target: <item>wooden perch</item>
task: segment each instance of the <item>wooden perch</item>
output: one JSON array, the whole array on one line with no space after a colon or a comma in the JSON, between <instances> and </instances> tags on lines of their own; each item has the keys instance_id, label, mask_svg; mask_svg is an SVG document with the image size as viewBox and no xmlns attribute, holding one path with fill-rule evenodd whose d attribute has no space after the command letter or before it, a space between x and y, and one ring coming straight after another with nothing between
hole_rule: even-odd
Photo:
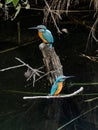
<instances>
[{"instance_id":1,"label":"wooden perch","mask_svg":"<svg viewBox=\"0 0 98 130\"><path fill-rule=\"evenodd\" d=\"M56 53L54 49L54 47L50 48L49 47L47 44L43 43L42 42L39 46L40 49L42 53L43 57L43 61L46 68L46 71L51 73L48 74L48 78L51 84L53 84L55 80L58 76L63 75L63 69L59 58Z\"/></svg>"}]
</instances>

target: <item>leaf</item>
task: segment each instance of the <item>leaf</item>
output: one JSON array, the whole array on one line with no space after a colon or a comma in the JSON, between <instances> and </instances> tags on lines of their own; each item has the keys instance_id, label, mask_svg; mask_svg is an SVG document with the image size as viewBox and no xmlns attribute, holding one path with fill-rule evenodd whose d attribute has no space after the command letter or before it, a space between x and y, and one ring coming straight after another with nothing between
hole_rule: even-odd
<instances>
[{"instance_id":1,"label":"leaf","mask_svg":"<svg viewBox=\"0 0 98 130\"><path fill-rule=\"evenodd\" d=\"M12 2L14 0L5 0L5 4L8 4Z\"/></svg>"},{"instance_id":2,"label":"leaf","mask_svg":"<svg viewBox=\"0 0 98 130\"><path fill-rule=\"evenodd\" d=\"M16 18L20 11L21 7L21 5L19 3L18 6L16 8L16 12L14 16L11 20L14 20Z\"/></svg>"},{"instance_id":3,"label":"leaf","mask_svg":"<svg viewBox=\"0 0 98 130\"><path fill-rule=\"evenodd\" d=\"M3 6L3 5L0 1L0 8L4 7Z\"/></svg>"},{"instance_id":4,"label":"leaf","mask_svg":"<svg viewBox=\"0 0 98 130\"><path fill-rule=\"evenodd\" d=\"M25 8L28 9L30 9L30 4L28 3Z\"/></svg>"},{"instance_id":5,"label":"leaf","mask_svg":"<svg viewBox=\"0 0 98 130\"><path fill-rule=\"evenodd\" d=\"M12 0L12 2L14 6L15 8L19 2L19 0Z\"/></svg>"},{"instance_id":6,"label":"leaf","mask_svg":"<svg viewBox=\"0 0 98 130\"><path fill-rule=\"evenodd\" d=\"M19 0L6 0L5 3L6 4L10 4L12 2L14 7L16 7L19 2Z\"/></svg>"}]
</instances>

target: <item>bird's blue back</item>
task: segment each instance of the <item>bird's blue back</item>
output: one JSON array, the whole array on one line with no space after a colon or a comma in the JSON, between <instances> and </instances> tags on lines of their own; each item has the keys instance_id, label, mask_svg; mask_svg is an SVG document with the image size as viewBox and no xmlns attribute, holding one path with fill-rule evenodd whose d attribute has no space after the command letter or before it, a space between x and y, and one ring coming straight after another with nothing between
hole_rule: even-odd
<instances>
[{"instance_id":1,"label":"bird's blue back","mask_svg":"<svg viewBox=\"0 0 98 130\"><path fill-rule=\"evenodd\" d=\"M54 39L51 33L47 28L42 34L43 38L49 43L53 43L54 41Z\"/></svg>"}]
</instances>

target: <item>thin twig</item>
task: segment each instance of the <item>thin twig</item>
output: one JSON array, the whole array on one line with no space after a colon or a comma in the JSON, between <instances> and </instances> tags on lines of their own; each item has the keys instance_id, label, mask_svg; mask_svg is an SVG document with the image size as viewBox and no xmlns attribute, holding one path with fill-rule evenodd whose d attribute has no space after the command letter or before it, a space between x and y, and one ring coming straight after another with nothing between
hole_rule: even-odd
<instances>
[{"instance_id":1,"label":"thin twig","mask_svg":"<svg viewBox=\"0 0 98 130\"><path fill-rule=\"evenodd\" d=\"M53 10L52 12L46 0L44 0L46 5L48 9L47 9L49 13L50 11L50 14L55 26L57 29L58 33L62 33L61 32L58 26L57 25L57 24L53 15ZM60 15L59 14L59 16L60 16Z\"/></svg>"},{"instance_id":2,"label":"thin twig","mask_svg":"<svg viewBox=\"0 0 98 130\"><path fill-rule=\"evenodd\" d=\"M23 65L19 65L10 67L3 69L0 70L0 71L4 71L12 69L19 68L25 66L25 64L21 64Z\"/></svg>"},{"instance_id":3,"label":"thin twig","mask_svg":"<svg viewBox=\"0 0 98 130\"><path fill-rule=\"evenodd\" d=\"M83 10L67 10L67 12L72 13L76 13L83 12L81 13L90 12L96 12L92 9L86 10L87 9ZM45 9L41 8L29 7L31 8L27 10L31 10L42 11L45 11ZM62 9L51 9L52 12L56 11L57 13L58 11L62 13L66 13L66 10ZM14 6L8 5L8 8L12 8ZM20 7L23 9L25 9L25 7Z\"/></svg>"},{"instance_id":4,"label":"thin twig","mask_svg":"<svg viewBox=\"0 0 98 130\"><path fill-rule=\"evenodd\" d=\"M97 62L98 62L97 57L98 59L98 57L90 56L83 54L82 54L79 56L85 57L92 61Z\"/></svg>"},{"instance_id":5,"label":"thin twig","mask_svg":"<svg viewBox=\"0 0 98 130\"><path fill-rule=\"evenodd\" d=\"M61 69L61 67L56 70L54 70L50 71L43 75L34 82L36 82L43 78L44 77L51 73L55 73L57 71Z\"/></svg>"},{"instance_id":6,"label":"thin twig","mask_svg":"<svg viewBox=\"0 0 98 130\"><path fill-rule=\"evenodd\" d=\"M37 73L35 74L39 76L39 73L37 72L43 73L43 72L36 69L34 69L30 66L24 62L20 59L16 57L15 59L16 59L20 62L22 63L35 73Z\"/></svg>"},{"instance_id":7,"label":"thin twig","mask_svg":"<svg viewBox=\"0 0 98 130\"><path fill-rule=\"evenodd\" d=\"M52 72L47 72L47 73L43 75L34 82L36 82L43 78L44 77L51 73Z\"/></svg>"},{"instance_id":8,"label":"thin twig","mask_svg":"<svg viewBox=\"0 0 98 130\"><path fill-rule=\"evenodd\" d=\"M59 70L54 70L56 71L52 71L48 72L45 74L41 76L37 79L34 81L33 80L33 87L35 83L35 82L39 81L41 79L46 76L52 72L54 73L55 72ZM27 80L28 82L30 80L34 73L33 72ZM26 87L31 85L32 83L30 83L26 85Z\"/></svg>"},{"instance_id":9,"label":"thin twig","mask_svg":"<svg viewBox=\"0 0 98 130\"><path fill-rule=\"evenodd\" d=\"M35 86L36 76L34 73L33 78L33 88Z\"/></svg>"},{"instance_id":10,"label":"thin twig","mask_svg":"<svg viewBox=\"0 0 98 130\"><path fill-rule=\"evenodd\" d=\"M67 2L66 11L67 16L68 15L68 11L71 1L72 0L68 0Z\"/></svg>"},{"instance_id":11,"label":"thin twig","mask_svg":"<svg viewBox=\"0 0 98 130\"><path fill-rule=\"evenodd\" d=\"M40 77L40 75L39 73L40 73L44 74L44 72L40 71L38 71L44 67L45 66L42 66L37 69L34 69L38 72L40 72L38 73ZM34 74L34 72L31 73L31 74L27 79L28 82Z\"/></svg>"}]
</instances>

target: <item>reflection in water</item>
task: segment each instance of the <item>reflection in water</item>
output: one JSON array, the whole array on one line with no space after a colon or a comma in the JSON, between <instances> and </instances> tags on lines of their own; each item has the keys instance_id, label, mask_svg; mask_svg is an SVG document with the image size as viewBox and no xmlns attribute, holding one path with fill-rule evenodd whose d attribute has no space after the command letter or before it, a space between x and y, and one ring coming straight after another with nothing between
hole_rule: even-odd
<instances>
[{"instance_id":1,"label":"reflection in water","mask_svg":"<svg viewBox=\"0 0 98 130\"><path fill-rule=\"evenodd\" d=\"M12 130L51 130L56 130L61 126L64 124L69 122L76 117L77 117L82 113L86 111L87 111L87 107L88 105L86 103L86 110L84 107L83 111L78 104L80 104L82 108L84 106L82 105L81 104L81 98L77 100L76 98L64 99L44 99L27 101L23 101L22 96L16 95L1 95L2 103L2 107L0 107L0 129L3 130L7 130L5 129ZM92 123L92 118L90 123L90 120L88 118L90 115L90 118L97 113L95 112L97 111L91 111L89 114L89 112L83 116L82 116L76 120L71 123L62 129L66 130L64 129L73 130L71 129L81 130L97 130L95 127L94 120ZM7 99L5 98L6 96L7 98ZM78 103L75 102L78 101ZM1 101L0 103L1 105Z\"/></svg>"}]
</instances>

